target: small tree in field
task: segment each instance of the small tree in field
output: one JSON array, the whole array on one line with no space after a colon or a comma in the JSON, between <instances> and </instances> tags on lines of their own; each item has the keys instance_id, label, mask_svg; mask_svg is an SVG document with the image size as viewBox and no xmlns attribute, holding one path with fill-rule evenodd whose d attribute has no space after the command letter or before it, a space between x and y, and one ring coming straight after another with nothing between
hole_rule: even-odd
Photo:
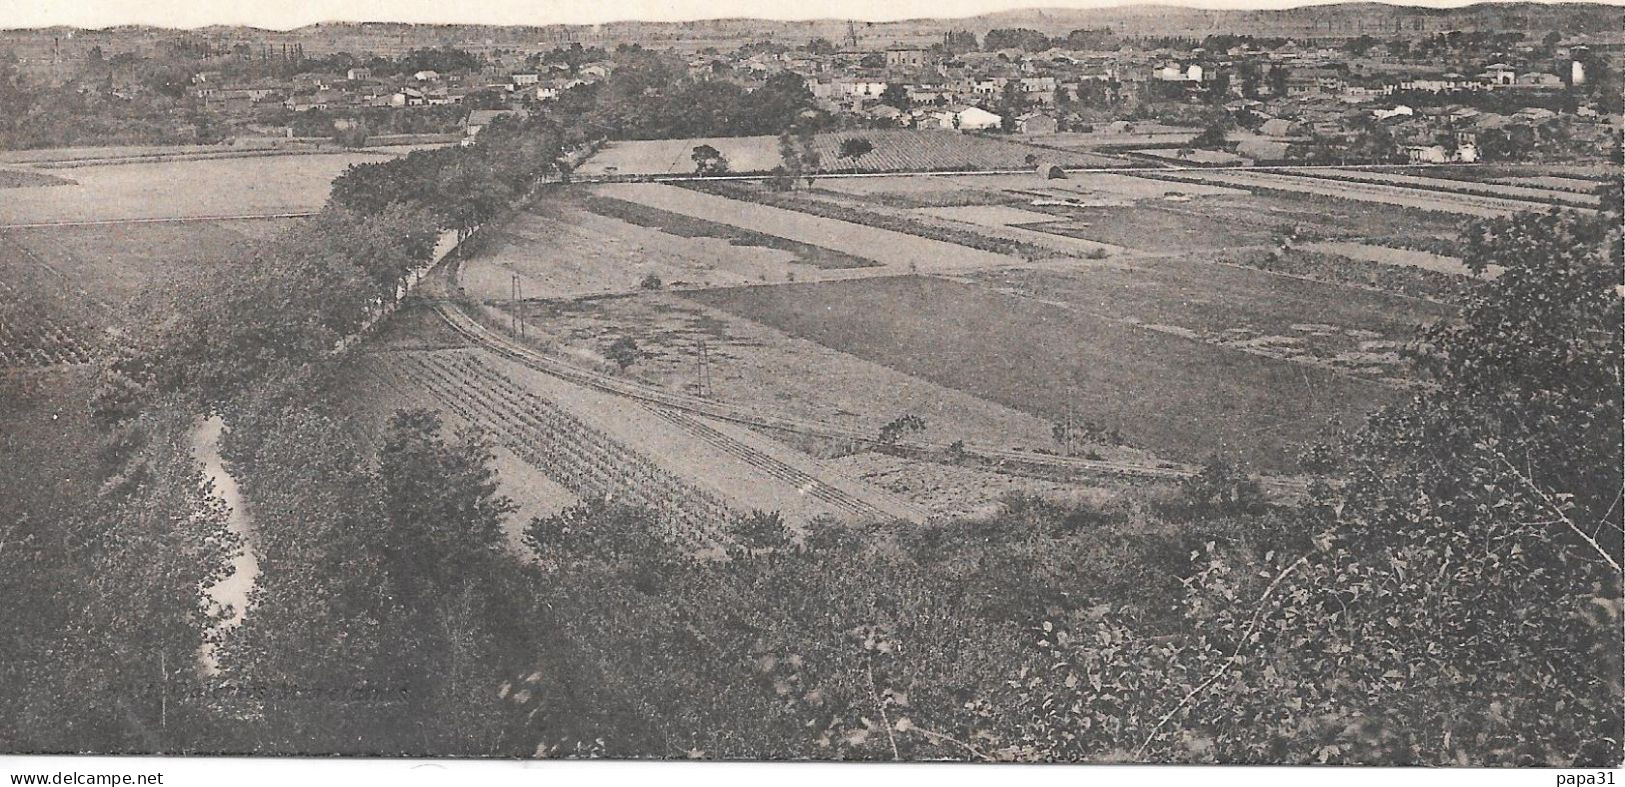
<instances>
[{"instance_id":1,"label":"small tree in field","mask_svg":"<svg viewBox=\"0 0 1625 787\"><path fill-rule=\"evenodd\" d=\"M620 371L624 372L634 364L642 357L642 353L635 340L629 337L623 336L613 341L606 347L604 354L607 359L616 364Z\"/></svg>"},{"instance_id":2,"label":"small tree in field","mask_svg":"<svg viewBox=\"0 0 1625 787\"><path fill-rule=\"evenodd\" d=\"M696 168L696 173L703 175L724 173L728 171L728 162L721 152L713 146L706 144L694 146L691 156Z\"/></svg>"},{"instance_id":3,"label":"small tree in field","mask_svg":"<svg viewBox=\"0 0 1625 787\"><path fill-rule=\"evenodd\" d=\"M839 153L840 157L849 161L852 168L856 171L857 161L874 150L873 144L867 139L860 137L843 139L839 144Z\"/></svg>"},{"instance_id":4,"label":"small tree in field","mask_svg":"<svg viewBox=\"0 0 1625 787\"><path fill-rule=\"evenodd\" d=\"M906 435L918 433L925 431L927 425L922 417L912 414L905 414L882 426L878 433L878 438L881 443L888 444L893 444Z\"/></svg>"}]
</instances>

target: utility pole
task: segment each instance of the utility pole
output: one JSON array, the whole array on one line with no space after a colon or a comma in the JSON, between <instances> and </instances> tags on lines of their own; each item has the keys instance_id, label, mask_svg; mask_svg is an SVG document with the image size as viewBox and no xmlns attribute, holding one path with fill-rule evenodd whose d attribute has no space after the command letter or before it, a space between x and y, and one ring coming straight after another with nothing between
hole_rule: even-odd
<instances>
[{"instance_id":1,"label":"utility pole","mask_svg":"<svg viewBox=\"0 0 1625 787\"><path fill-rule=\"evenodd\" d=\"M712 390L708 350L706 341L702 338L697 340L697 384L700 395L706 397L711 396Z\"/></svg>"},{"instance_id":2,"label":"utility pole","mask_svg":"<svg viewBox=\"0 0 1625 787\"><path fill-rule=\"evenodd\" d=\"M518 292L519 284L517 272L511 272L511 279L510 309L511 325L511 332L518 334L520 322L518 311L519 305Z\"/></svg>"}]
</instances>

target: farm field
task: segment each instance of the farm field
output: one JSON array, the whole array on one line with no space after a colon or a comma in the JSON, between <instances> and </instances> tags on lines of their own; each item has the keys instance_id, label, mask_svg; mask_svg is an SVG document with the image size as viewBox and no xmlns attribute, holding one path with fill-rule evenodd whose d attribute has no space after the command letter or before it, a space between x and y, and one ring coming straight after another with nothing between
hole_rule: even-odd
<instances>
[{"instance_id":1,"label":"farm field","mask_svg":"<svg viewBox=\"0 0 1625 787\"><path fill-rule=\"evenodd\" d=\"M736 246L752 246L779 250L791 253L795 262L821 269L841 269L875 267L879 264L870 259L798 242L773 235L742 229L728 224L701 219L614 198L601 196L587 199L587 208L597 214L614 218L639 226L653 228L672 235L722 239Z\"/></svg>"},{"instance_id":2,"label":"farm field","mask_svg":"<svg viewBox=\"0 0 1625 787\"><path fill-rule=\"evenodd\" d=\"M1052 421L1069 414L1121 431L1130 444L1171 460L1199 461L1214 453L1228 455L1263 471L1291 471L1298 444L1314 439L1327 418L1352 422L1397 394L1393 389L1331 371L1221 347L969 283L912 276L869 280L698 291L684 296L897 370Z\"/></svg>"},{"instance_id":3,"label":"farm field","mask_svg":"<svg viewBox=\"0 0 1625 787\"><path fill-rule=\"evenodd\" d=\"M240 264L246 245L296 225L298 219L253 219L203 222L162 222L110 225L88 225L0 230L0 237L23 249L26 257L99 306L116 307L157 284L195 275L206 268Z\"/></svg>"},{"instance_id":4,"label":"farm field","mask_svg":"<svg viewBox=\"0 0 1625 787\"><path fill-rule=\"evenodd\" d=\"M1472 274L1459 258L1406 249L1399 249L1347 241L1327 241L1305 244L1305 249L1391 265L1412 267L1444 273L1466 276ZM1493 265L1486 278L1492 278L1499 273L1499 268Z\"/></svg>"},{"instance_id":5,"label":"farm field","mask_svg":"<svg viewBox=\"0 0 1625 787\"><path fill-rule=\"evenodd\" d=\"M820 172L884 172L1031 169L1027 156L1066 167L1125 166L1124 160L1095 154L1048 149L1026 144L1018 138L992 138L947 131L918 131L897 129L840 132L815 135L814 148L820 155ZM696 146L711 145L724 156L732 173L766 173L780 165L779 139L771 136L623 141L611 142L576 170L582 176L625 175L692 175L696 168L691 153ZM854 161L841 158L839 146L842 140L860 137L869 141L875 149Z\"/></svg>"},{"instance_id":6,"label":"farm field","mask_svg":"<svg viewBox=\"0 0 1625 787\"><path fill-rule=\"evenodd\" d=\"M1491 183L1521 186L1584 194L1592 194L1600 184L1596 180L1550 175L1523 175L1493 178L1485 182Z\"/></svg>"},{"instance_id":7,"label":"farm field","mask_svg":"<svg viewBox=\"0 0 1625 787\"><path fill-rule=\"evenodd\" d=\"M669 232L587 209L588 198L561 197L547 200L485 232L480 254L462 264L460 282L466 293L481 300L506 300L512 297L515 275L523 298L554 298L636 292L651 274L666 288L721 286L792 280L809 281L869 274L871 268L832 268L807 263L784 242L776 248L765 245L738 245L728 237L716 237L696 232Z\"/></svg>"},{"instance_id":8,"label":"farm field","mask_svg":"<svg viewBox=\"0 0 1625 787\"><path fill-rule=\"evenodd\" d=\"M1033 143L1055 148L1078 149L1119 148L1160 144L1184 144L1202 133L1200 128L1169 126L1153 123L1134 124L1133 129L1120 132L1104 131L1082 132L1060 132L1053 134L1028 137Z\"/></svg>"},{"instance_id":9,"label":"farm field","mask_svg":"<svg viewBox=\"0 0 1625 787\"><path fill-rule=\"evenodd\" d=\"M1333 169L1312 169L1308 170L1281 170L1296 175L1333 180L1402 186L1427 190L1479 195L1516 200L1524 200L1575 207L1596 208L1600 198L1590 194L1578 194L1524 185L1505 185L1487 181L1479 182L1425 176L1416 174L1365 170Z\"/></svg>"},{"instance_id":10,"label":"farm field","mask_svg":"<svg viewBox=\"0 0 1625 787\"><path fill-rule=\"evenodd\" d=\"M906 176L825 180L812 189L788 193L768 192L738 184L714 184L710 189L825 215L894 217L954 225L951 230L1000 238L1067 256L1092 256L1098 248L1114 254L1123 248L1158 253L1191 249L1271 244L1283 230L1318 238L1384 237L1396 240L1454 238L1458 222L1444 215L1401 207L1312 195L1253 194L1239 188L1170 182L1119 173L1075 173L1066 180L1047 180L1031 175ZM836 207L826 211L818 203L831 203ZM915 205L911 211L897 206Z\"/></svg>"},{"instance_id":11,"label":"farm field","mask_svg":"<svg viewBox=\"0 0 1625 787\"><path fill-rule=\"evenodd\" d=\"M94 384L94 373L81 367L24 373L0 373L0 457L0 467L6 468L7 494L0 495L0 520L8 524L29 520L49 523L70 521L83 513L85 503L96 498L100 466L104 458L101 432L91 422L85 394Z\"/></svg>"},{"instance_id":12,"label":"farm field","mask_svg":"<svg viewBox=\"0 0 1625 787\"><path fill-rule=\"evenodd\" d=\"M796 526L822 514L853 515L865 508L856 500L890 498L854 479L839 479L834 487L814 479L831 477L810 459L693 416L645 408L615 396L569 383L477 349L381 352L374 372L392 389L435 402L435 407L486 430L514 459L550 480L552 490L539 505L558 505L566 500L559 489L576 498L610 497L623 502L644 505L660 514L672 529L673 541L698 553L726 542L720 527L733 516L757 509L779 512Z\"/></svg>"},{"instance_id":13,"label":"farm field","mask_svg":"<svg viewBox=\"0 0 1625 787\"><path fill-rule=\"evenodd\" d=\"M30 170L16 169L0 170L0 189L70 185L74 183L72 180L47 173Z\"/></svg>"},{"instance_id":14,"label":"farm field","mask_svg":"<svg viewBox=\"0 0 1625 787\"><path fill-rule=\"evenodd\" d=\"M1581 183L1589 183L1590 187L1583 189L1589 193L1596 185L1621 177L1620 166L1599 161L1592 163L1507 163L1460 165L1439 165L1426 167L1425 172L1430 177L1476 182L1496 182L1505 180L1554 178L1573 188ZM1414 168L1374 168L1374 171L1410 173Z\"/></svg>"},{"instance_id":15,"label":"farm field","mask_svg":"<svg viewBox=\"0 0 1625 787\"><path fill-rule=\"evenodd\" d=\"M1478 217L1496 217L1527 209L1528 202L1430 190L1388 184L1358 183L1265 172L1179 170L1175 171L1156 171L1155 177L1179 182L1213 184L1243 188L1258 187L1439 212L1446 212Z\"/></svg>"},{"instance_id":16,"label":"farm field","mask_svg":"<svg viewBox=\"0 0 1625 787\"><path fill-rule=\"evenodd\" d=\"M1128 174L1097 172L1069 173L1065 179L1045 179L1024 175L984 175L946 176L938 179L951 187L960 188L972 186L1048 196L1089 198L1114 201L1129 200L1162 199L1171 196L1245 196L1246 190L1214 185L1196 184L1175 184Z\"/></svg>"},{"instance_id":17,"label":"farm field","mask_svg":"<svg viewBox=\"0 0 1625 787\"><path fill-rule=\"evenodd\" d=\"M82 295L75 282L37 262L27 248L0 233L0 370L82 363L90 360L101 340L106 314L92 301Z\"/></svg>"},{"instance_id":18,"label":"farm field","mask_svg":"<svg viewBox=\"0 0 1625 787\"><path fill-rule=\"evenodd\" d=\"M874 260L894 272L908 271L947 271L1006 266L1018 262L1017 258L947 242L771 206L663 184L640 183L595 186L595 192L655 208L742 228Z\"/></svg>"},{"instance_id":19,"label":"farm field","mask_svg":"<svg viewBox=\"0 0 1625 787\"><path fill-rule=\"evenodd\" d=\"M0 229L0 367L33 367L88 361L102 342L104 331L140 316L144 296L171 284L188 281L242 262L246 245L294 225L298 219L260 219L252 220L102 224Z\"/></svg>"},{"instance_id":20,"label":"farm field","mask_svg":"<svg viewBox=\"0 0 1625 787\"><path fill-rule=\"evenodd\" d=\"M391 149L386 152L360 152L94 165L70 169L72 184L8 189L6 199L0 201L0 227L68 222L129 221L186 218L213 218L313 212L326 201L332 180L351 164L375 162L398 155L403 149Z\"/></svg>"},{"instance_id":21,"label":"farm field","mask_svg":"<svg viewBox=\"0 0 1625 787\"><path fill-rule=\"evenodd\" d=\"M1273 236L1269 227L1225 222L1222 217L1206 212L1190 212L1171 210L1154 205L1126 207L1066 207L1053 209L1050 223L1030 225L1032 230L1143 251L1160 252L1181 252L1185 250L1268 244Z\"/></svg>"},{"instance_id":22,"label":"farm field","mask_svg":"<svg viewBox=\"0 0 1625 787\"><path fill-rule=\"evenodd\" d=\"M1399 381L1397 349L1412 336L1415 326L1450 318L1450 310L1437 304L1214 263L1190 256L1139 259L1121 264L1104 264L1065 271L1011 270L984 273L966 279L990 286L1002 292L1227 348L1378 379Z\"/></svg>"},{"instance_id":23,"label":"farm field","mask_svg":"<svg viewBox=\"0 0 1625 787\"><path fill-rule=\"evenodd\" d=\"M824 465L838 469L898 495L910 498L926 508L932 516L947 518L990 516L998 512L1006 496L1013 494L1034 495L1063 504L1093 503L1099 505L1122 495L1128 485L1100 479L1086 486L1074 481L1051 481L963 466L911 460L874 452L866 452L826 460Z\"/></svg>"},{"instance_id":24,"label":"farm field","mask_svg":"<svg viewBox=\"0 0 1625 787\"><path fill-rule=\"evenodd\" d=\"M648 293L637 295L564 301L533 301L521 305L530 341L599 371L614 368L601 353L609 343L624 336L636 342L641 355L628 373L672 391L738 405L760 412L826 424L864 434L877 434L881 426L902 414L919 414L927 423L922 439L945 443L957 440L1009 449L1048 450L1055 448L1048 421L972 396L706 305L677 293ZM703 367L699 356L702 342L706 353ZM1122 453L1120 458L1143 458Z\"/></svg>"}]
</instances>

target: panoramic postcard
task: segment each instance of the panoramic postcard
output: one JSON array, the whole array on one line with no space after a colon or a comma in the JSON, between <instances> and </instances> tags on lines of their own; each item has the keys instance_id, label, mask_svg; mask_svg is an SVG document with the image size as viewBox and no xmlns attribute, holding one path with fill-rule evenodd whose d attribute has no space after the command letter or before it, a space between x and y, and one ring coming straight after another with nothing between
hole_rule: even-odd
<instances>
[{"instance_id":1,"label":"panoramic postcard","mask_svg":"<svg viewBox=\"0 0 1625 787\"><path fill-rule=\"evenodd\" d=\"M17 3L0 21L0 753L447 758L1615 767L1625 759L1622 443L1625 337L1621 176L1625 6L1591 3L1378 4L1024 7L1018 2L806 6L736 1L604 4L585 20L536 4L401 3L423 18L340 1L291 4L307 19L245 4Z\"/></svg>"}]
</instances>

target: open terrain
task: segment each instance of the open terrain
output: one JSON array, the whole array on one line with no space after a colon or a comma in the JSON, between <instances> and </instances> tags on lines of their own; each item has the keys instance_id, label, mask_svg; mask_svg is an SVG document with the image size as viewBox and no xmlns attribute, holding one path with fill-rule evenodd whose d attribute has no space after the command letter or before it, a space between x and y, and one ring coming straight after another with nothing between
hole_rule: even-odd
<instances>
[{"instance_id":1,"label":"open terrain","mask_svg":"<svg viewBox=\"0 0 1625 787\"><path fill-rule=\"evenodd\" d=\"M1296 445L1314 439L1328 418L1355 419L1395 395L1393 389L1332 371L1227 348L971 284L922 276L702 291L684 296L918 377L1052 421L1073 415L1120 431L1130 444L1170 458L1197 462L1214 453L1231 456L1261 470L1291 469Z\"/></svg>"},{"instance_id":2,"label":"open terrain","mask_svg":"<svg viewBox=\"0 0 1625 787\"><path fill-rule=\"evenodd\" d=\"M104 222L261 216L307 213L319 209L326 200L332 180L351 164L381 161L405 151L396 149L376 151L88 165L49 171L54 176L71 178L72 183L6 189L7 198L0 201L0 227L86 222Z\"/></svg>"},{"instance_id":3,"label":"open terrain","mask_svg":"<svg viewBox=\"0 0 1625 787\"><path fill-rule=\"evenodd\" d=\"M984 137L947 130L917 131L899 129L835 132L815 135L813 148L819 155L821 172L910 172L1032 169L1034 165L1028 158L1065 167L1120 166L1126 164L1120 159L1078 151L1043 148L1014 139ZM708 145L719 151L727 161L729 171L737 173L767 173L782 164L778 138L770 136L622 141L612 142L580 166L576 173L583 176L693 174L697 168L692 157L695 146ZM869 141L874 150L856 159L841 158L840 142L856 137Z\"/></svg>"}]
</instances>

